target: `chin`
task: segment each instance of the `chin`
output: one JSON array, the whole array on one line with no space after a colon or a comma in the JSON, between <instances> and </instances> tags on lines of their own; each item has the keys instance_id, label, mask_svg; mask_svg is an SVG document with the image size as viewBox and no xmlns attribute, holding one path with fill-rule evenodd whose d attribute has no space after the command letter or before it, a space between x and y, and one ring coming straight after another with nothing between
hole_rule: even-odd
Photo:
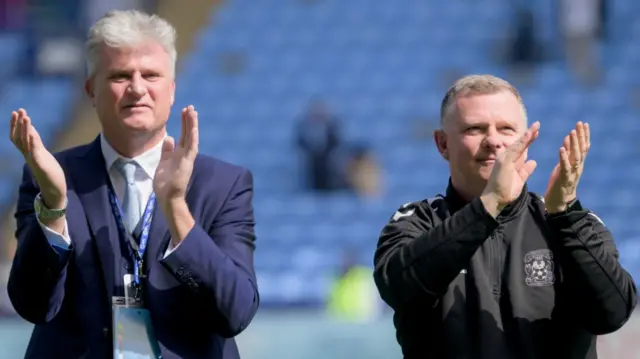
<instances>
[{"instance_id":1,"label":"chin","mask_svg":"<svg viewBox=\"0 0 640 359\"><path fill-rule=\"evenodd\" d=\"M124 127L131 130L142 131L148 131L154 129L155 120L153 117L148 115L134 114L135 115L130 115L122 118L121 120Z\"/></svg>"},{"instance_id":2,"label":"chin","mask_svg":"<svg viewBox=\"0 0 640 359\"><path fill-rule=\"evenodd\" d=\"M492 172L493 166L489 167L484 166L480 168L478 173L478 177L486 181L488 181L490 177Z\"/></svg>"}]
</instances>

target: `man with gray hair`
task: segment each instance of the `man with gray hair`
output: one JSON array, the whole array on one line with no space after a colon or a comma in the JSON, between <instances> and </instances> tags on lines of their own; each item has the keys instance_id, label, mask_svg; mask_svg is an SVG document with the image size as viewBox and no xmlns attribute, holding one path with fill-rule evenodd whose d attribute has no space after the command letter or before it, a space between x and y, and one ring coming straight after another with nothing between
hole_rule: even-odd
<instances>
[{"instance_id":1,"label":"man with gray hair","mask_svg":"<svg viewBox=\"0 0 640 359\"><path fill-rule=\"evenodd\" d=\"M565 138L558 151L558 163L553 171L544 198L527 191L526 181L536 167L535 161L527 159L527 149L538 136L540 125L537 121L528 127L525 108L517 90L504 80L489 75L473 75L458 80L445 95L441 108L441 128L434 132L435 143L442 157L449 163L450 179L446 194L401 206L382 231L374 259L374 278L382 299L393 308L398 341L406 359L438 358L475 359L597 359L596 336L616 331L627 321L635 307L637 289L630 275L621 267L611 233L595 214L582 206L577 197L577 186L591 142L589 124L578 122Z\"/></svg>"},{"instance_id":2,"label":"man with gray hair","mask_svg":"<svg viewBox=\"0 0 640 359\"><path fill-rule=\"evenodd\" d=\"M112 358L134 353L151 358L240 358L233 337L248 326L257 310L259 300L253 261L255 242L252 200L254 179L248 170L198 153L198 114L192 105L181 110L182 131L177 141L167 135L166 126L174 100L176 57L174 28L163 19L136 11L112 11L102 18L90 29L87 44L87 68L86 91L96 110L103 130L93 142L52 155L44 146L32 120L23 108L13 112L10 121L11 140L26 160L16 213L18 244L8 284L8 294L17 313L35 325L25 358Z\"/></svg>"}]
</instances>

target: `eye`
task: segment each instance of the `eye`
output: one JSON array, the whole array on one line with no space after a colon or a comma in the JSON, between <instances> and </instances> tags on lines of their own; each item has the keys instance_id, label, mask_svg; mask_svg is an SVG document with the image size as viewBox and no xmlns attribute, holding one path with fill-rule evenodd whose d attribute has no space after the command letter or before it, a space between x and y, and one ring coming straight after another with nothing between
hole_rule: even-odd
<instances>
[{"instance_id":1,"label":"eye","mask_svg":"<svg viewBox=\"0 0 640 359\"><path fill-rule=\"evenodd\" d=\"M474 134L474 133L478 133L482 132L482 128L478 126L470 126L465 129L466 134L467 133Z\"/></svg>"},{"instance_id":2,"label":"eye","mask_svg":"<svg viewBox=\"0 0 640 359\"><path fill-rule=\"evenodd\" d=\"M154 80L160 77L160 75L156 73L148 73L143 75L143 78L149 80Z\"/></svg>"},{"instance_id":3,"label":"eye","mask_svg":"<svg viewBox=\"0 0 640 359\"><path fill-rule=\"evenodd\" d=\"M109 76L109 79L114 81L119 82L127 80L130 78L130 75L126 73L116 73Z\"/></svg>"}]
</instances>

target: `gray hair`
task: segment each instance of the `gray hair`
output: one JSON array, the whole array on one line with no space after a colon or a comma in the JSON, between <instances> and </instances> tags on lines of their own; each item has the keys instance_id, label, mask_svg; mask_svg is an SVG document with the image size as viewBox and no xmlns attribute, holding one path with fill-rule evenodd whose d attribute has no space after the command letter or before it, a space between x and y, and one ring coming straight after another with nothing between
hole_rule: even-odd
<instances>
[{"instance_id":1,"label":"gray hair","mask_svg":"<svg viewBox=\"0 0 640 359\"><path fill-rule=\"evenodd\" d=\"M457 80L447 91L442 101L440 111L440 121L442 126L450 115L456 99L460 96L485 95L498 93L505 91L512 93L521 105L525 122L527 122L527 112L521 96L516 88L507 81L498 77L491 75L468 75Z\"/></svg>"},{"instance_id":2,"label":"gray hair","mask_svg":"<svg viewBox=\"0 0 640 359\"><path fill-rule=\"evenodd\" d=\"M89 30L88 37L86 44L86 50L87 72L89 77L94 76L99 60L100 47L104 44L111 47L128 47L137 45L147 40L153 40L158 42L164 49L169 56L172 66L172 74L175 74L175 70L177 58L177 52L175 47L176 35L176 30L168 21L156 15L151 15L135 10L127 10L125 11L115 10L109 12L95 23Z\"/></svg>"}]
</instances>

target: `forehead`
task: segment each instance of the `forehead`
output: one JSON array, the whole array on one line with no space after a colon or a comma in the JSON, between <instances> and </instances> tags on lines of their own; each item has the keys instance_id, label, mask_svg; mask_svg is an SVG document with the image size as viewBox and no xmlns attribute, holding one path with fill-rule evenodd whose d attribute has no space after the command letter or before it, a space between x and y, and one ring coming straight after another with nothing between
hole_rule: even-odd
<instances>
[{"instance_id":1,"label":"forehead","mask_svg":"<svg viewBox=\"0 0 640 359\"><path fill-rule=\"evenodd\" d=\"M523 108L521 103L514 94L508 91L501 91L501 92L490 94L473 94L465 96L460 96L454 100L455 108L454 115L450 117L450 121L455 124L462 125L473 123L490 123L495 122L506 123L514 125L523 125L525 121Z\"/></svg>"},{"instance_id":2,"label":"forehead","mask_svg":"<svg viewBox=\"0 0 640 359\"><path fill-rule=\"evenodd\" d=\"M162 46L156 42L144 42L136 46L122 47L112 47L102 44L100 51L100 63L105 70L130 70L153 69L158 71L169 70L170 64L169 56Z\"/></svg>"}]
</instances>

